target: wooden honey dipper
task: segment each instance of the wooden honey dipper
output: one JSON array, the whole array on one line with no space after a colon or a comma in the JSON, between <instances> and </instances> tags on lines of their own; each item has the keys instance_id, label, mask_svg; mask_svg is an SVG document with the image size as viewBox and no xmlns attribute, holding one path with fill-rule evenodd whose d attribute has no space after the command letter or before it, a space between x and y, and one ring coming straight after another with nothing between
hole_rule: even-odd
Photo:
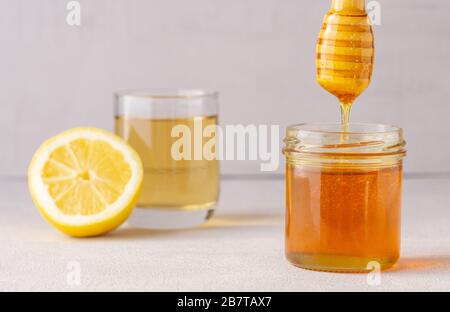
<instances>
[{"instance_id":1,"label":"wooden honey dipper","mask_svg":"<svg viewBox=\"0 0 450 312\"><path fill-rule=\"evenodd\" d=\"M370 83L373 68L374 52L374 38L370 20L366 12L365 5L365 0L333 0L331 9L324 18L323 26L318 38L316 63L317 69L317 79L320 85L339 99L341 108L341 118L343 126L348 126L351 106L356 98L367 88Z\"/></svg>"}]
</instances>

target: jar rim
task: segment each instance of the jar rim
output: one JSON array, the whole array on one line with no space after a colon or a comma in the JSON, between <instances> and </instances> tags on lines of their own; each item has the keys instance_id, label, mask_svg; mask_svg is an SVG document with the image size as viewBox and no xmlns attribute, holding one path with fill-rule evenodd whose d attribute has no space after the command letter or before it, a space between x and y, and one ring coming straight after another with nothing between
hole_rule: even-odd
<instances>
[{"instance_id":1,"label":"jar rim","mask_svg":"<svg viewBox=\"0 0 450 312\"><path fill-rule=\"evenodd\" d=\"M341 123L302 123L298 124L292 125L287 128L287 135L288 137L297 132L316 134L340 135L372 135L401 133L402 129L398 126L385 124L367 123L350 123L347 131L343 131Z\"/></svg>"},{"instance_id":2,"label":"jar rim","mask_svg":"<svg viewBox=\"0 0 450 312\"><path fill-rule=\"evenodd\" d=\"M287 127L286 136L284 141L286 145L283 151L288 158L309 157L320 157L343 158L347 157L353 159L358 158L377 158L386 156L400 158L404 157L406 153L403 131L400 127L389 125L370 123L351 123L348 127L348 131L344 131L340 123L303 123Z\"/></svg>"}]
</instances>

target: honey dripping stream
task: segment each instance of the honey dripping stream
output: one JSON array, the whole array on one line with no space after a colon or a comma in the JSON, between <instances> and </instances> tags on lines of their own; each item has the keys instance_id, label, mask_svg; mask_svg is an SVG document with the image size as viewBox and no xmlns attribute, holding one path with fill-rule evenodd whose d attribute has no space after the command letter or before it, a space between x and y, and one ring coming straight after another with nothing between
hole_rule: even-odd
<instances>
[{"instance_id":1,"label":"honey dripping stream","mask_svg":"<svg viewBox=\"0 0 450 312\"><path fill-rule=\"evenodd\" d=\"M350 114L352 103L345 103L341 102L340 104L341 110L341 118L342 132L348 132L349 130L349 124Z\"/></svg>"},{"instance_id":2,"label":"honey dripping stream","mask_svg":"<svg viewBox=\"0 0 450 312\"><path fill-rule=\"evenodd\" d=\"M371 79L373 67L374 53L374 37L369 17L367 15L365 7L365 0L333 0L331 8L324 18L323 26L320 32L317 44L317 55L316 59L317 75L317 80L322 87L339 99L341 110L341 115L342 131L345 132L349 131L349 121L351 108L356 98L369 86Z\"/></svg>"}]
</instances>

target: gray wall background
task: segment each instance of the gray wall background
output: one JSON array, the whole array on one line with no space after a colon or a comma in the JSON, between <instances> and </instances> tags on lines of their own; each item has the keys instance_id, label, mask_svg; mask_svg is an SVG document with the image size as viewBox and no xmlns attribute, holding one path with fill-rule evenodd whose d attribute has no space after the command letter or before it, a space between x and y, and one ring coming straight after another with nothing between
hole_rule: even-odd
<instances>
[{"instance_id":1,"label":"gray wall background","mask_svg":"<svg viewBox=\"0 0 450 312\"><path fill-rule=\"evenodd\" d=\"M339 110L336 100L319 87L315 79L315 41L330 1L299 0L81 0L82 12L81 27L71 27L66 24L66 0L0 0L0 176L25 176L27 166L34 151L44 139L70 127L89 125L112 129L112 94L116 89L137 88L179 88L201 87L220 90L221 94L221 124L279 124L283 126L304 121L339 121ZM375 69L372 84L354 106L352 121L390 123L404 126L409 152L406 165L407 172L450 172L450 21L450 0L380 0L382 8L382 25L375 27L376 49ZM256 162L234 161L223 163L223 173L257 173L259 166Z\"/></svg>"}]
</instances>

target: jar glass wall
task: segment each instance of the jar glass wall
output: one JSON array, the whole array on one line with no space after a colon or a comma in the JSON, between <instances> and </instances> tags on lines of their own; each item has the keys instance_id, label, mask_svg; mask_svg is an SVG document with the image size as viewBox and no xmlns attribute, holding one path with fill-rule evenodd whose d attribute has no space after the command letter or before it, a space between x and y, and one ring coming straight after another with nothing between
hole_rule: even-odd
<instances>
[{"instance_id":1,"label":"jar glass wall","mask_svg":"<svg viewBox=\"0 0 450 312\"><path fill-rule=\"evenodd\" d=\"M343 272L365 272L373 269L374 264L385 270L395 264L399 257L400 245L402 174L402 159L405 155L403 134L401 129L393 126L370 124L349 124L349 132L342 132L341 124L302 124L288 127L284 151L287 161L286 183L287 199L286 224L286 255L289 261L295 265L307 269Z\"/></svg>"},{"instance_id":2,"label":"jar glass wall","mask_svg":"<svg viewBox=\"0 0 450 312\"><path fill-rule=\"evenodd\" d=\"M202 152L205 144L215 138L204 137L204 131L208 126L217 126L218 112L218 94L214 92L208 92L200 90L155 90L151 91L133 91L116 93L115 132L122 137L137 151L141 158L144 166L144 177L142 193L135 210L128 222L139 227L162 229L182 228L195 226L210 218L213 212L219 196L219 165L218 160L204 157ZM185 140L186 146L173 147L181 141ZM174 155L175 151L181 155ZM200 154L195 154L198 150Z\"/></svg>"}]
</instances>

